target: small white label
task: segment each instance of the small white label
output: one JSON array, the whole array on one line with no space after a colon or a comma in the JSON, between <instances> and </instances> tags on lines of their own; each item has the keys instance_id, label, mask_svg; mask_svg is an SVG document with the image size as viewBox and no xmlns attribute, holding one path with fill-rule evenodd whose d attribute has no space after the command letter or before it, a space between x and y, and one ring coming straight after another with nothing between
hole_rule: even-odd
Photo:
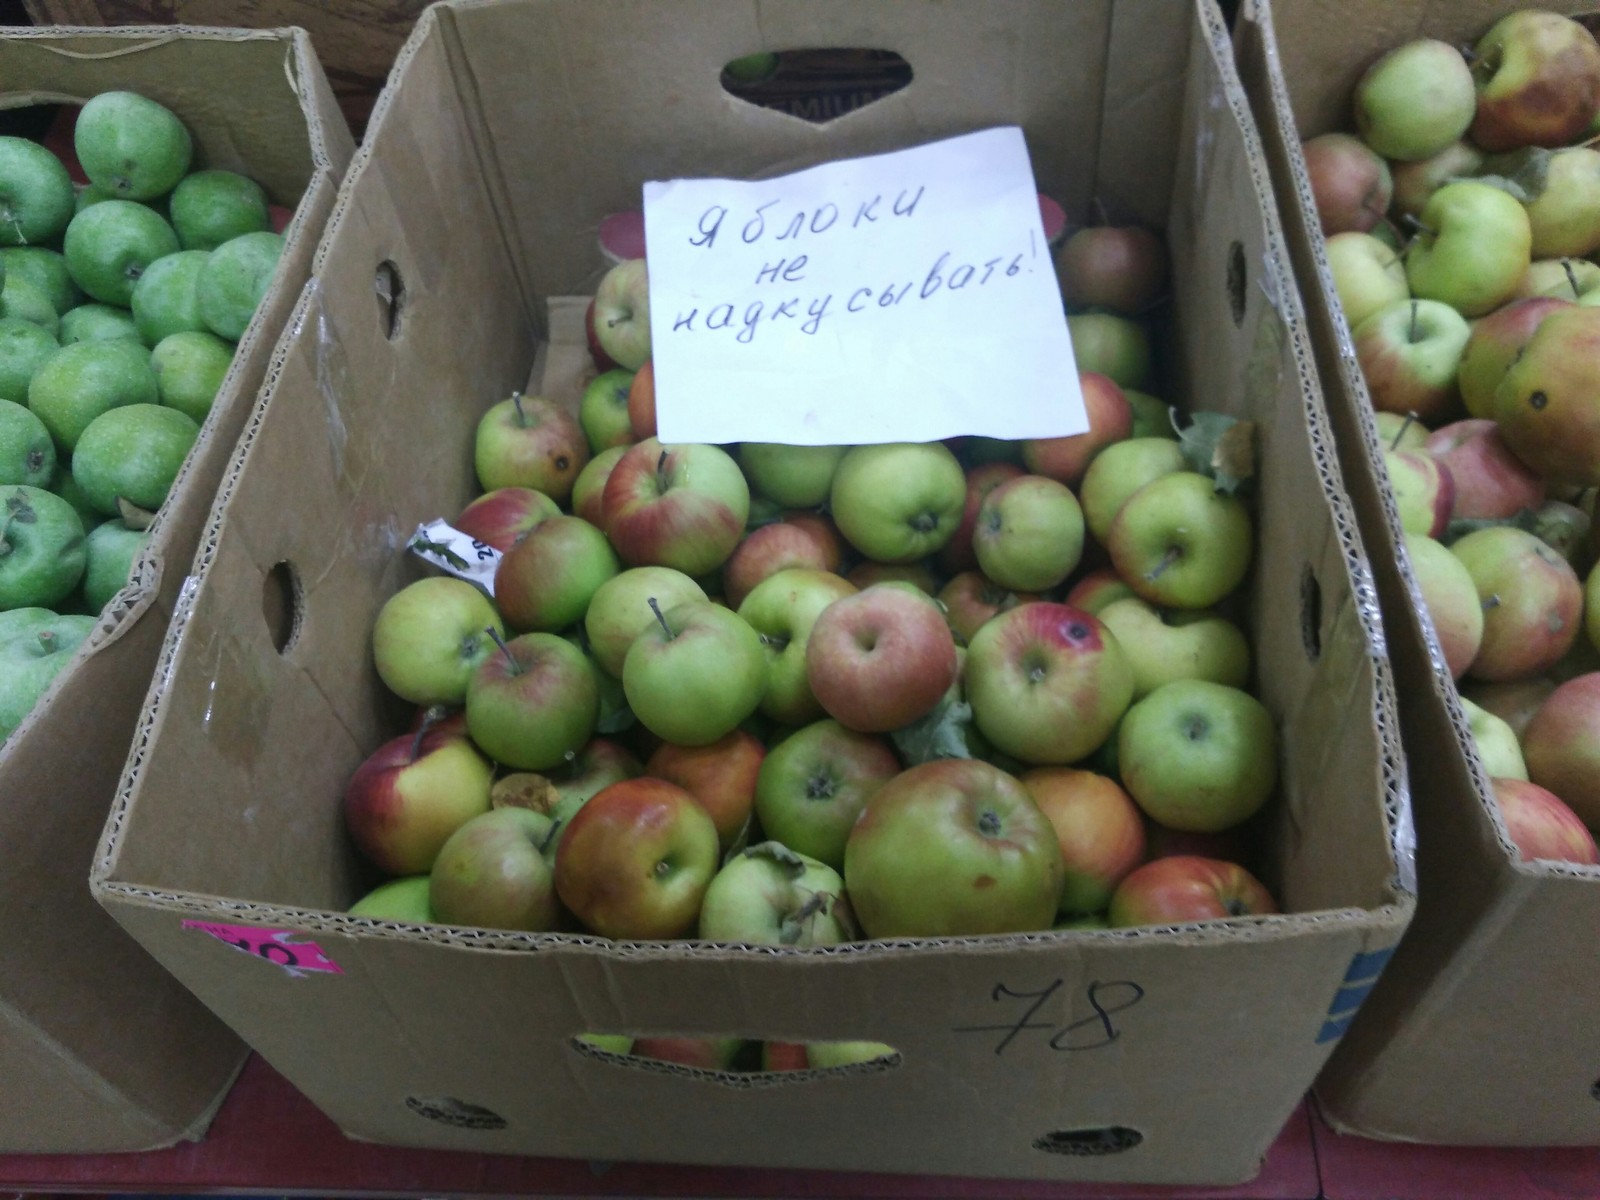
<instances>
[{"instance_id":1,"label":"small white label","mask_svg":"<svg viewBox=\"0 0 1600 1200\"><path fill-rule=\"evenodd\" d=\"M494 580L502 555L499 550L458 530L442 519L419 525L408 544L408 549L415 555L444 572L478 586L492 599L494 595Z\"/></svg>"},{"instance_id":2,"label":"small white label","mask_svg":"<svg viewBox=\"0 0 1600 1200\"><path fill-rule=\"evenodd\" d=\"M658 428L663 441L847 444L930 440L965 434L1012 438L1072 435L1088 429L1072 348L1022 130L1014 126L967 134L907 150L836 162L760 182L703 179L645 183L644 198Z\"/></svg>"}]
</instances>

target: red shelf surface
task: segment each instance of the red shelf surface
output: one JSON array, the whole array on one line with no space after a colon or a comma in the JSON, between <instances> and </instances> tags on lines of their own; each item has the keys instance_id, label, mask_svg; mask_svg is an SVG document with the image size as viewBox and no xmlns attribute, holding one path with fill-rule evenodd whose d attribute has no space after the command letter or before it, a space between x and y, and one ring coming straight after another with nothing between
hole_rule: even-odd
<instances>
[{"instance_id":1,"label":"red shelf surface","mask_svg":"<svg viewBox=\"0 0 1600 1200\"><path fill-rule=\"evenodd\" d=\"M251 1058L203 1141L149 1153L82 1156L0 1155L0 1191L160 1193L189 1192L268 1192L276 1194L428 1196L484 1194L541 1196L718 1197L959 1198L1157 1200L1314 1200L1319 1191L1309 1116L1304 1106L1298 1108L1273 1146L1261 1174L1249 1184L1233 1188L1080 1185L873 1174L629 1164L602 1165L570 1160L386 1148L352 1141L259 1058Z\"/></svg>"}]
</instances>

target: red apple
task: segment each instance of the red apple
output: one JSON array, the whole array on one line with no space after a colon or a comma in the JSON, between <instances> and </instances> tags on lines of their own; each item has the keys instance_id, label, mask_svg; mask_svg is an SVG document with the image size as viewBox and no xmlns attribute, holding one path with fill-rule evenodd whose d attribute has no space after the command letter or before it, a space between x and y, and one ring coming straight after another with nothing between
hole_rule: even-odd
<instances>
[{"instance_id":1,"label":"red apple","mask_svg":"<svg viewBox=\"0 0 1600 1200\"><path fill-rule=\"evenodd\" d=\"M1537 784L1512 778L1493 778L1491 782L1495 799L1512 843L1524 860L1550 860L1592 865L1600 864L1600 853L1594 837L1572 809L1551 791Z\"/></svg>"},{"instance_id":2,"label":"red apple","mask_svg":"<svg viewBox=\"0 0 1600 1200\"><path fill-rule=\"evenodd\" d=\"M1065 240L1054 258L1065 304L1072 308L1101 307L1127 315L1138 314L1157 300L1166 288L1168 267L1166 246L1160 236L1139 226L1099 226L1080 229Z\"/></svg>"},{"instance_id":3,"label":"red apple","mask_svg":"<svg viewBox=\"0 0 1600 1200\"><path fill-rule=\"evenodd\" d=\"M1145 860L1146 842L1142 814L1127 793L1112 779L1081 769L1055 767L1034 769L1021 776L1021 782L1056 831L1066 871L1059 912L1067 914L1096 913L1105 910L1119 881Z\"/></svg>"},{"instance_id":4,"label":"red apple","mask_svg":"<svg viewBox=\"0 0 1600 1200\"><path fill-rule=\"evenodd\" d=\"M1107 445L1131 437L1134 412L1121 387L1105 375L1086 371L1080 373L1080 381L1089 427L1087 432L1066 437L1024 440L1022 451L1023 462L1029 472L1049 477L1074 488L1079 485L1094 456Z\"/></svg>"},{"instance_id":5,"label":"red apple","mask_svg":"<svg viewBox=\"0 0 1600 1200\"><path fill-rule=\"evenodd\" d=\"M510 398L491 407L481 418L476 433L474 457L477 479L486 492L509 486L528 487L545 493L562 506L568 502L576 477L590 459L588 441L577 418L561 406L542 397L526 397L515 391Z\"/></svg>"},{"instance_id":6,"label":"red apple","mask_svg":"<svg viewBox=\"0 0 1600 1200\"><path fill-rule=\"evenodd\" d=\"M824 713L812 689L806 663L809 639L817 617L834 601L857 593L857 587L841 576L813 569L791 568L772 575L755 587L739 606L738 613L758 634L768 662L768 683L759 708L768 717L786 726L798 726L819 719Z\"/></svg>"},{"instance_id":7,"label":"red apple","mask_svg":"<svg viewBox=\"0 0 1600 1200\"><path fill-rule=\"evenodd\" d=\"M1447 527L1454 504L1454 480L1447 466L1430 455L1421 452L1384 450L1382 458L1394 496L1402 529L1407 533L1440 538Z\"/></svg>"},{"instance_id":8,"label":"red apple","mask_svg":"<svg viewBox=\"0 0 1600 1200\"><path fill-rule=\"evenodd\" d=\"M585 339L593 363L597 371L602 372L618 369L618 365L601 346L595 330L595 302L592 298L586 307L585 316Z\"/></svg>"},{"instance_id":9,"label":"red apple","mask_svg":"<svg viewBox=\"0 0 1600 1200\"><path fill-rule=\"evenodd\" d=\"M841 547L835 534L831 544L821 539L815 529L822 524L819 520L810 526L783 521L759 527L747 534L735 549L723 568L723 582L726 599L731 606L738 608L757 584L779 571L790 568L806 568L829 572L837 571L841 556Z\"/></svg>"},{"instance_id":10,"label":"red apple","mask_svg":"<svg viewBox=\"0 0 1600 1200\"><path fill-rule=\"evenodd\" d=\"M560 506L548 496L533 489L518 487L506 487L489 492L479 497L464 508L452 524L455 529L503 553L507 552L521 537L548 518L561 514Z\"/></svg>"},{"instance_id":11,"label":"red apple","mask_svg":"<svg viewBox=\"0 0 1600 1200\"><path fill-rule=\"evenodd\" d=\"M1530 721L1558 684L1553 680L1543 676L1535 678L1494 683L1467 681L1461 687L1462 696L1506 723L1520 742Z\"/></svg>"},{"instance_id":12,"label":"red apple","mask_svg":"<svg viewBox=\"0 0 1600 1200\"><path fill-rule=\"evenodd\" d=\"M1080 578L1065 594L1064 603L1071 607L1077 608L1096 616L1104 607L1119 599L1137 597L1137 593L1124 582L1113 567L1101 567L1089 572Z\"/></svg>"},{"instance_id":13,"label":"red apple","mask_svg":"<svg viewBox=\"0 0 1600 1200\"><path fill-rule=\"evenodd\" d=\"M805 1043L765 1041L762 1044L762 1071L774 1072L802 1071L810 1068Z\"/></svg>"},{"instance_id":14,"label":"red apple","mask_svg":"<svg viewBox=\"0 0 1600 1200\"><path fill-rule=\"evenodd\" d=\"M951 575L975 569L977 561L972 546L972 536L979 508L985 496L1000 484L1024 474L1021 467L1007 462L993 462L976 465L967 472L967 491L962 517L951 540L937 555L938 564L945 573Z\"/></svg>"},{"instance_id":15,"label":"red apple","mask_svg":"<svg viewBox=\"0 0 1600 1200\"><path fill-rule=\"evenodd\" d=\"M1558 686L1541 704L1521 734L1521 742L1530 780L1560 796L1588 825L1600 829L1600 673L1590 672L1575 677Z\"/></svg>"},{"instance_id":16,"label":"red apple","mask_svg":"<svg viewBox=\"0 0 1600 1200\"><path fill-rule=\"evenodd\" d=\"M1353 332L1354 349L1374 407L1378 410L1402 414L1414 413L1425 423L1434 424L1451 416L1461 407L1457 379L1460 362L1472 332L1466 318L1445 302L1428 299L1409 299L1385 306L1356 326Z\"/></svg>"},{"instance_id":17,"label":"red apple","mask_svg":"<svg viewBox=\"0 0 1600 1200\"><path fill-rule=\"evenodd\" d=\"M1035 602L1041 598L1037 594L1013 591L999 586L977 571L965 571L951 579L939 593L938 598L945 607L945 616L951 628L964 643L969 643L979 628L993 617L1026 603Z\"/></svg>"},{"instance_id":18,"label":"red apple","mask_svg":"<svg viewBox=\"0 0 1600 1200\"><path fill-rule=\"evenodd\" d=\"M1473 418L1447 424L1433 431L1424 442L1424 450L1448 468L1454 487L1451 519L1508 518L1525 509L1535 509L1545 500L1545 483L1509 451L1494 420Z\"/></svg>"},{"instance_id":19,"label":"red apple","mask_svg":"<svg viewBox=\"0 0 1600 1200\"><path fill-rule=\"evenodd\" d=\"M495 571L494 591L496 604L509 626L519 631L557 631L582 620L597 589L620 572L620 565L604 533L579 517L557 515L539 524L506 552Z\"/></svg>"},{"instance_id":20,"label":"red apple","mask_svg":"<svg viewBox=\"0 0 1600 1200\"><path fill-rule=\"evenodd\" d=\"M1174 830L1145 816L1145 829L1148 860L1177 856L1194 856L1225 861L1247 866L1252 857L1246 826L1241 824L1219 832Z\"/></svg>"},{"instance_id":21,"label":"red apple","mask_svg":"<svg viewBox=\"0 0 1600 1200\"><path fill-rule=\"evenodd\" d=\"M481 749L498 762L514 769L540 771L556 767L576 752L592 737L599 714L598 673L581 649L553 633L529 633L506 642L477 668L466 693L467 730Z\"/></svg>"},{"instance_id":22,"label":"red apple","mask_svg":"<svg viewBox=\"0 0 1600 1200\"><path fill-rule=\"evenodd\" d=\"M731 1070L745 1042L738 1038L668 1037L642 1037L634 1040L631 1052L634 1056L706 1070L722 1072Z\"/></svg>"},{"instance_id":23,"label":"red apple","mask_svg":"<svg viewBox=\"0 0 1600 1200\"><path fill-rule=\"evenodd\" d=\"M688 936L695 928L702 898L718 866L719 844L714 821L686 790L664 781L643 777L615 783L601 790L579 809L567 826L556 855L555 884L558 896L585 927L605 937L624 939L664 939Z\"/></svg>"},{"instance_id":24,"label":"red apple","mask_svg":"<svg viewBox=\"0 0 1600 1200\"><path fill-rule=\"evenodd\" d=\"M1111 899L1108 912L1111 926L1170 925L1233 917L1276 913L1278 909L1269 891L1244 868L1235 863L1192 856L1172 856L1150 861L1124 878Z\"/></svg>"},{"instance_id":25,"label":"red apple","mask_svg":"<svg viewBox=\"0 0 1600 1200\"><path fill-rule=\"evenodd\" d=\"M818 617L811 630L806 651L806 670L814 694L825 710L847 728L863 732L885 732L906 726L931 710L944 695L958 673L954 637L935 603L901 588L881 584L832 602Z\"/></svg>"},{"instance_id":26,"label":"red apple","mask_svg":"<svg viewBox=\"0 0 1600 1200\"><path fill-rule=\"evenodd\" d=\"M606 483L602 503L603 526L622 560L629 565L666 565L694 577L707 574L724 564L744 533L750 502L748 487L734 459L716 446L695 444L665 446L653 437L631 446L618 461Z\"/></svg>"},{"instance_id":27,"label":"red apple","mask_svg":"<svg viewBox=\"0 0 1600 1200\"><path fill-rule=\"evenodd\" d=\"M1529 146L1560 147L1579 139L1587 132L1600 107L1600 48L1586 26L1555 12L1520 9L1497 20L1474 46L1477 109L1469 131L1474 142L1492 154Z\"/></svg>"},{"instance_id":28,"label":"red apple","mask_svg":"<svg viewBox=\"0 0 1600 1200\"><path fill-rule=\"evenodd\" d=\"M650 757L645 767L645 774L677 785L690 793L713 818L723 852L731 847L747 826L753 806L758 774L766 752L761 742L748 732L738 729L704 746L689 747L663 743Z\"/></svg>"},{"instance_id":29,"label":"red apple","mask_svg":"<svg viewBox=\"0 0 1600 1200\"><path fill-rule=\"evenodd\" d=\"M647 361L635 374L629 389L627 406L630 424L635 441L655 437L657 430L653 362Z\"/></svg>"},{"instance_id":30,"label":"red apple","mask_svg":"<svg viewBox=\"0 0 1600 1200\"><path fill-rule=\"evenodd\" d=\"M1394 182L1388 163L1357 137L1347 133L1326 133L1305 141L1302 150L1322 232L1326 236L1348 231L1368 232L1383 219L1393 194Z\"/></svg>"},{"instance_id":31,"label":"red apple","mask_svg":"<svg viewBox=\"0 0 1600 1200\"><path fill-rule=\"evenodd\" d=\"M1453 543L1450 548L1470 572L1484 610L1484 631L1479 651L1467 673L1478 680L1499 681L1537 676L1555 665L1571 647L1582 626L1583 588L1569 562L1536 536L1511 526L1493 526L1473 531Z\"/></svg>"},{"instance_id":32,"label":"red apple","mask_svg":"<svg viewBox=\"0 0 1600 1200\"><path fill-rule=\"evenodd\" d=\"M1476 418L1491 418L1494 413L1494 394L1507 369L1526 345L1546 316L1554 311L1571 306L1568 300L1550 297L1515 300L1474 321L1457 371L1458 387L1468 414Z\"/></svg>"},{"instance_id":33,"label":"red apple","mask_svg":"<svg viewBox=\"0 0 1600 1200\"><path fill-rule=\"evenodd\" d=\"M867 560L859 563L848 571L845 578L859 590L883 584L898 584L907 585L929 596L934 596L939 589L938 579L925 562L899 563L884 563Z\"/></svg>"}]
</instances>

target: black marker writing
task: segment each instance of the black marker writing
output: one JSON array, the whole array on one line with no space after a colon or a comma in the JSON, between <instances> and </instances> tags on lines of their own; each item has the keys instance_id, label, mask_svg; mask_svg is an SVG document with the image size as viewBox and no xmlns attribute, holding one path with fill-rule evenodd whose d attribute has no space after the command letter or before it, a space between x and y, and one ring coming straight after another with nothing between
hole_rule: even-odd
<instances>
[{"instance_id":1,"label":"black marker writing","mask_svg":"<svg viewBox=\"0 0 1600 1200\"><path fill-rule=\"evenodd\" d=\"M1045 1044L1054 1051L1075 1051L1101 1048L1117 1040L1122 1034L1111 1018L1137 1004L1145 994L1144 988L1132 981L1090 982L1083 995L1093 1014L1064 1024L1034 1019L1050 999L1061 991L1064 983L1058 978L1039 991L1016 991L1003 984L997 984L990 994L990 1000L999 1003L1009 1000L1032 1001L1016 1020L1009 1022L955 1027L952 1032L1001 1034L993 1052L1000 1056L1024 1033L1032 1031L1054 1031ZM1092 1030L1084 1039L1069 1036L1084 1030Z\"/></svg>"}]
</instances>

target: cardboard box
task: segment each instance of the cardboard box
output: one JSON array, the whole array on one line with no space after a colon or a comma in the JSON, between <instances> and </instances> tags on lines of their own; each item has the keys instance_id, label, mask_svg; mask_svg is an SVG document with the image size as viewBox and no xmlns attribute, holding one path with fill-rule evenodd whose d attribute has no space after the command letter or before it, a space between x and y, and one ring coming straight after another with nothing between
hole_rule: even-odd
<instances>
[{"instance_id":1,"label":"cardboard box","mask_svg":"<svg viewBox=\"0 0 1600 1200\"><path fill-rule=\"evenodd\" d=\"M410 1145L565 1156L1092 1180L1217 1181L1249 1178L1404 929L1412 906L1405 793L1391 689L1366 568L1332 452L1257 144L1215 6L1129 0L1088 3L648 3L512 0L432 7L404 51L350 174L303 298L217 508L141 720L139 742L93 871L95 894L135 937L352 1137ZM1097 198L1112 214L1168 228L1178 315L1161 329L1172 395L1257 420L1262 457L1259 558L1247 602L1264 699L1283 725L1283 785L1271 814L1268 878L1291 915L1176 928L763 949L403 925L340 915L371 883L341 828L340 794L354 767L397 727L369 661L369 625L383 600L419 572L402 547L419 521L454 512L472 496L471 430L484 408L516 387L570 379L581 299L600 279L594 229L603 214L637 205L644 180L688 174L748 175L893 148L1006 122L1025 129L1040 185L1083 221ZM911 85L826 127L736 102L719 88L720 65L740 53L816 44L894 49L913 65ZM888 1041L901 1053L889 1070L787 1080L624 1065L583 1054L570 1039L585 1030ZM260 600L274 575L292 584L292 635L276 646Z\"/></svg>"},{"instance_id":2,"label":"cardboard box","mask_svg":"<svg viewBox=\"0 0 1600 1200\"><path fill-rule=\"evenodd\" d=\"M128 753L138 713L219 481L265 374L269 354L298 295L353 146L304 33L139 28L87 32L61 29L15 30L0 36L0 108L82 101L101 91L129 87L169 105L194 134L200 162L246 172L262 183L275 203L296 207L277 280L245 335L190 459L163 510L132 583L109 605L98 628L23 725L0 745L0 1076L12 1101L0 1106L0 1149L15 1151L110 1151L153 1147L200 1134L245 1053L241 1043L120 931L92 899L79 871L90 862Z\"/></svg>"},{"instance_id":3,"label":"cardboard box","mask_svg":"<svg viewBox=\"0 0 1600 1200\"><path fill-rule=\"evenodd\" d=\"M1600 1144L1596 1026L1600 1021L1600 959L1593 942L1600 925L1600 870L1519 861L1504 831L1430 623L1413 601L1417 588L1401 539L1368 398L1331 281L1299 147L1301 138L1348 127L1351 89L1365 67L1388 49L1418 35L1470 43L1499 16L1519 6L1507 0L1461 0L1448 6L1414 1L1363 6L1357 18L1348 4L1301 0L1275 8L1258 0L1245 4L1237 33L1240 68L1259 121L1287 229L1341 461L1372 557L1399 691L1415 810L1419 903L1414 927L1317 1083L1317 1095L1335 1128L1375 1137L1474 1144ZM1576 13L1589 6L1567 3L1551 6Z\"/></svg>"}]
</instances>

